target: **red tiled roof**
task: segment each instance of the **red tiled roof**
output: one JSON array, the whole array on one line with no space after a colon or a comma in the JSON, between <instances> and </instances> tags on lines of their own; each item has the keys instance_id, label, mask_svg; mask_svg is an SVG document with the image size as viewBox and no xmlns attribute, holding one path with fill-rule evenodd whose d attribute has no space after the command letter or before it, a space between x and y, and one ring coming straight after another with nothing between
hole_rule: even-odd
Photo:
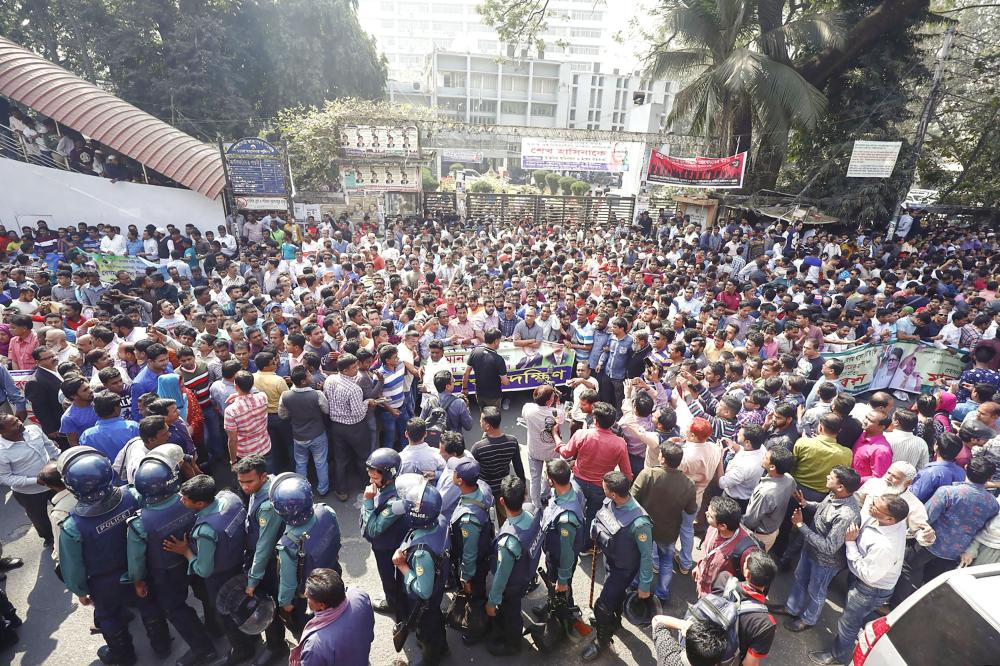
<instances>
[{"instance_id":1,"label":"red tiled roof","mask_svg":"<svg viewBox=\"0 0 1000 666\"><path fill-rule=\"evenodd\" d=\"M224 188L225 180L222 162L217 148L200 141L12 42L0 36L0 94L102 143L189 188L214 200Z\"/></svg>"}]
</instances>

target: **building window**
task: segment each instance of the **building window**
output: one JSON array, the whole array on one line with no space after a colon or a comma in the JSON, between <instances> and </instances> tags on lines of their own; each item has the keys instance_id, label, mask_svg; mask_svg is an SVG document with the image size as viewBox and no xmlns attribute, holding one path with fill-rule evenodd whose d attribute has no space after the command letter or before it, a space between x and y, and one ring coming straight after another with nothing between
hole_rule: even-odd
<instances>
[{"instance_id":1,"label":"building window","mask_svg":"<svg viewBox=\"0 0 1000 666\"><path fill-rule=\"evenodd\" d=\"M474 113L496 113L497 102L494 100L472 99L470 103L470 110Z\"/></svg>"},{"instance_id":2,"label":"building window","mask_svg":"<svg viewBox=\"0 0 1000 666\"><path fill-rule=\"evenodd\" d=\"M596 46L570 46L569 50L571 54L580 55L599 55L600 51L600 48Z\"/></svg>"},{"instance_id":3,"label":"building window","mask_svg":"<svg viewBox=\"0 0 1000 666\"><path fill-rule=\"evenodd\" d=\"M473 72L471 75L471 88L476 89L495 91L497 88L497 75L491 74Z\"/></svg>"},{"instance_id":4,"label":"building window","mask_svg":"<svg viewBox=\"0 0 1000 666\"><path fill-rule=\"evenodd\" d=\"M602 31L598 29L573 28L570 32L571 37L596 39L600 39L602 35Z\"/></svg>"},{"instance_id":5,"label":"building window","mask_svg":"<svg viewBox=\"0 0 1000 666\"><path fill-rule=\"evenodd\" d=\"M527 102L502 101L500 109L502 114L523 115L527 113Z\"/></svg>"},{"instance_id":6,"label":"building window","mask_svg":"<svg viewBox=\"0 0 1000 666\"><path fill-rule=\"evenodd\" d=\"M556 79L540 78L533 78L532 83L532 92L539 94L556 94L558 87L558 82Z\"/></svg>"},{"instance_id":7,"label":"building window","mask_svg":"<svg viewBox=\"0 0 1000 666\"><path fill-rule=\"evenodd\" d=\"M569 113L569 120L571 121L575 121L576 117L576 111L575 109L571 109Z\"/></svg>"},{"instance_id":8,"label":"building window","mask_svg":"<svg viewBox=\"0 0 1000 666\"><path fill-rule=\"evenodd\" d=\"M528 77L522 76L505 76L502 80L502 90L510 92L528 92Z\"/></svg>"},{"instance_id":9,"label":"building window","mask_svg":"<svg viewBox=\"0 0 1000 666\"><path fill-rule=\"evenodd\" d=\"M466 74L463 72L441 72L441 84L444 87L459 88L464 88L466 85Z\"/></svg>"},{"instance_id":10,"label":"building window","mask_svg":"<svg viewBox=\"0 0 1000 666\"><path fill-rule=\"evenodd\" d=\"M538 103L532 105L532 111L530 115L540 117L555 117L556 106L551 104L536 104Z\"/></svg>"},{"instance_id":11,"label":"building window","mask_svg":"<svg viewBox=\"0 0 1000 666\"><path fill-rule=\"evenodd\" d=\"M603 11L585 11L575 10L571 12L571 18L574 20L599 21L603 20Z\"/></svg>"}]
</instances>

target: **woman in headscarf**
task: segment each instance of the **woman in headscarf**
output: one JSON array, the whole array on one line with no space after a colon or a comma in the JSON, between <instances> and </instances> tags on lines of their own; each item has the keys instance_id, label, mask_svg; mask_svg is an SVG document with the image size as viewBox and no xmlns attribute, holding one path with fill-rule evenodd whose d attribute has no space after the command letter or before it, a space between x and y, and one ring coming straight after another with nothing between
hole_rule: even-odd
<instances>
[{"instance_id":1,"label":"woman in headscarf","mask_svg":"<svg viewBox=\"0 0 1000 666\"><path fill-rule=\"evenodd\" d=\"M203 443L204 437L203 427L204 421L202 411L197 399L191 391L183 385L179 376L175 373L166 373L159 376L157 382L157 395L162 398L174 400L181 416L181 420L185 423L194 442L199 446Z\"/></svg>"},{"instance_id":2,"label":"woman in headscarf","mask_svg":"<svg viewBox=\"0 0 1000 666\"><path fill-rule=\"evenodd\" d=\"M5 323L0 323L0 356L6 357L8 356L11 333L9 325Z\"/></svg>"}]
</instances>

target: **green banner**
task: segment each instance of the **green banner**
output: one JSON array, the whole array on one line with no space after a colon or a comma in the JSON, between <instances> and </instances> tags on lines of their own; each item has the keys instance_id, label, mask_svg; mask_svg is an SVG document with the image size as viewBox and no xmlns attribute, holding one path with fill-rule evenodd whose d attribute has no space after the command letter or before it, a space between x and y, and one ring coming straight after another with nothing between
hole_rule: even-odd
<instances>
[{"instance_id":1,"label":"green banner","mask_svg":"<svg viewBox=\"0 0 1000 666\"><path fill-rule=\"evenodd\" d=\"M846 364L841 379L849 393L858 393L879 389L896 390L912 393L930 392L941 379L956 379L964 368L963 353L953 348L941 349L928 343L898 342L867 344L841 352L821 352L822 358L835 358Z\"/></svg>"}]
</instances>

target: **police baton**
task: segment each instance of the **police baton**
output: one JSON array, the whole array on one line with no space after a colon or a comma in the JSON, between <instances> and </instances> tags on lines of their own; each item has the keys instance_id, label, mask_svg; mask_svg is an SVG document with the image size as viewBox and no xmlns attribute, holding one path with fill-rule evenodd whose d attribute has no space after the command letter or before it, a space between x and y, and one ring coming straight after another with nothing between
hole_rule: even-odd
<instances>
[{"instance_id":1,"label":"police baton","mask_svg":"<svg viewBox=\"0 0 1000 666\"><path fill-rule=\"evenodd\" d=\"M596 565L597 545L596 540L593 543L591 551L592 564L591 569L591 578L589 602L589 608L593 609L595 585L596 579Z\"/></svg>"}]
</instances>

